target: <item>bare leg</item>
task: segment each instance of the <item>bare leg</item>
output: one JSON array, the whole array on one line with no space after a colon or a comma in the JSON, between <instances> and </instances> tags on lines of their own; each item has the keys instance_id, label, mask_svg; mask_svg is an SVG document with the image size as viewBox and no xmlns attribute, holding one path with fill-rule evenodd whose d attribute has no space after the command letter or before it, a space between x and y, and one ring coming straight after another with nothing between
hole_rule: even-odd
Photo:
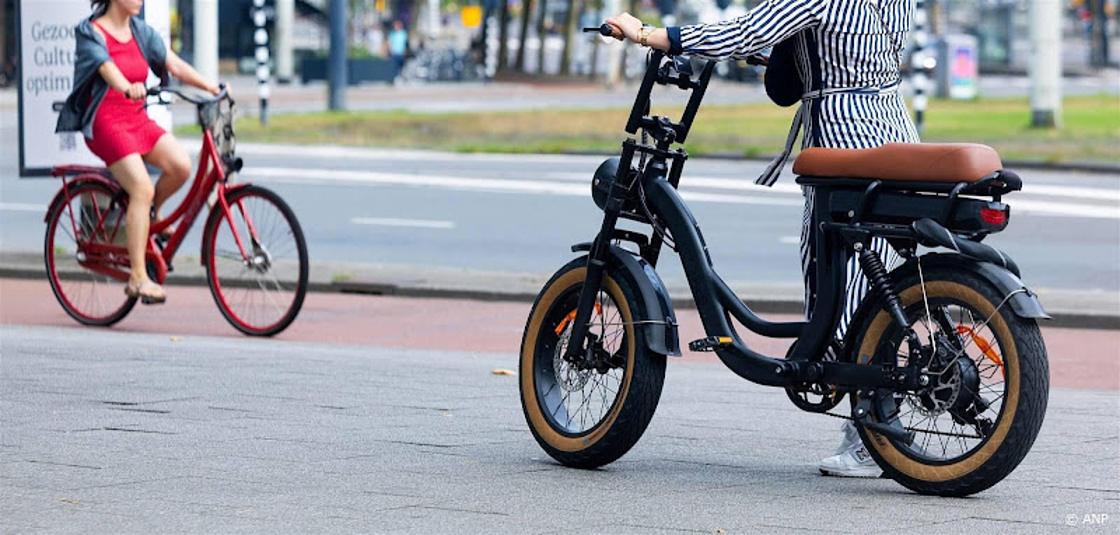
<instances>
[{"instance_id":1,"label":"bare leg","mask_svg":"<svg viewBox=\"0 0 1120 535\"><path fill-rule=\"evenodd\" d=\"M153 201L156 214L160 215L160 209L165 201L181 188L189 177L192 168L190 159L183 148L170 133L163 135L153 147L151 151L143 157L146 162L162 169L162 175L155 186Z\"/></svg>"},{"instance_id":2,"label":"bare leg","mask_svg":"<svg viewBox=\"0 0 1120 535\"><path fill-rule=\"evenodd\" d=\"M126 216L127 245L130 261L130 274L129 287L142 287L146 285L154 285L156 290L145 290L146 294L163 296L163 290L148 278L145 263L145 255L148 238L151 205L154 192L150 177L141 157L137 154L131 154L114 163L109 168L115 178L130 196Z\"/></svg>"}]
</instances>

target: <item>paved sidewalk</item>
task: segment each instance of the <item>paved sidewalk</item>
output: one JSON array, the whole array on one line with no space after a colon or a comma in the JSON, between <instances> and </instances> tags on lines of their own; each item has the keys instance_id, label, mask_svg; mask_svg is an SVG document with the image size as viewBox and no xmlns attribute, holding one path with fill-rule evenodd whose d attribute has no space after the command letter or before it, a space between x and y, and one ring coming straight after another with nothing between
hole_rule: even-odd
<instances>
[{"instance_id":1,"label":"paved sidewalk","mask_svg":"<svg viewBox=\"0 0 1120 535\"><path fill-rule=\"evenodd\" d=\"M514 352L478 353L393 350L251 340L123 334L96 329L1 327L0 422L4 430L0 446L0 530L5 532L132 533L173 532L649 533L653 532L1050 533L1115 532L1120 489L1117 425L1120 413L1115 392L1055 390L1040 438L1020 468L998 486L969 500L915 496L891 481L828 479L817 475L812 464L835 445L837 420L795 411L779 391L748 384L721 367L672 361L658 414L643 440L626 457L602 470L582 471L559 467L540 451L525 428L518 402L516 378L491 374L492 369L516 367Z\"/></svg>"}]
</instances>

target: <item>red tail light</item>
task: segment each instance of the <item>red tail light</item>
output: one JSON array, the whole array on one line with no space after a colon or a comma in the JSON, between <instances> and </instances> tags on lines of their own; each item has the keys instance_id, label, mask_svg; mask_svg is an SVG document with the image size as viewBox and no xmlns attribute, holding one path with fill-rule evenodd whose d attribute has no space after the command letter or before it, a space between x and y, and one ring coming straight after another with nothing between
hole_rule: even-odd
<instances>
[{"instance_id":1,"label":"red tail light","mask_svg":"<svg viewBox=\"0 0 1120 535\"><path fill-rule=\"evenodd\" d=\"M980 216L984 223L995 226L1002 226L1006 224L1008 220L1008 213L1004 210L992 208L982 208L980 211Z\"/></svg>"}]
</instances>

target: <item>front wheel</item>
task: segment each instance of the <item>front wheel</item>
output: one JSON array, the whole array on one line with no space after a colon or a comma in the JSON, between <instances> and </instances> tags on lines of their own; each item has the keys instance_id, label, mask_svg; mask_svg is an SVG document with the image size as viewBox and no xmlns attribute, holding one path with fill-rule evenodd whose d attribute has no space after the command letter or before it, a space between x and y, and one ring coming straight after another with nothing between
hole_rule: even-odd
<instances>
[{"instance_id":1,"label":"front wheel","mask_svg":"<svg viewBox=\"0 0 1120 535\"><path fill-rule=\"evenodd\" d=\"M280 196L270 190L257 186L244 186L227 193L228 213L216 204L207 221L203 241L203 253L210 290L221 313L239 331L252 336L272 336L286 329L299 313L306 294L308 283L308 253L302 230L293 212Z\"/></svg>"},{"instance_id":2,"label":"front wheel","mask_svg":"<svg viewBox=\"0 0 1120 535\"><path fill-rule=\"evenodd\" d=\"M533 437L549 455L564 465L581 468L594 468L610 463L623 455L638 441L653 417L663 385L666 361L665 356L651 352L646 345L643 332L634 326L634 312L639 306L634 286L624 278L605 274L592 316L586 347L590 358L572 362L564 359L580 294L586 275L585 257L571 262L555 274L538 295L527 323L522 343L519 372L522 407Z\"/></svg>"},{"instance_id":3,"label":"front wheel","mask_svg":"<svg viewBox=\"0 0 1120 535\"><path fill-rule=\"evenodd\" d=\"M924 287L916 275L899 283L901 301L923 346L920 356L932 379L930 386L916 392L875 392L873 419L914 433L909 445L861 428L860 433L872 456L889 477L919 493L963 497L990 488L1011 473L1025 457L1039 432L1047 406L1049 373L1045 345L1035 320L1019 318L987 279L966 271L938 268L925 270ZM874 303L854 346L857 362L905 366L913 356L908 342L881 302ZM860 401L860 393L851 394L853 406Z\"/></svg>"}]
</instances>

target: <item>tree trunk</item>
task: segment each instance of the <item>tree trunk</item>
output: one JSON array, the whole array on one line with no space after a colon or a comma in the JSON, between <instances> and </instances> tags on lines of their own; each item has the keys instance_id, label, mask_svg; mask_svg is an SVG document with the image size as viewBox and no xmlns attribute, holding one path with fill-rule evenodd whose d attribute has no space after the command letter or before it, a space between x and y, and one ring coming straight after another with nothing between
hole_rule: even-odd
<instances>
[{"instance_id":1,"label":"tree trunk","mask_svg":"<svg viewBox=\"0 0 1120 535\"><path fill-rule=\"evenodd\" d=\"M499 41L497 71L502 72L508 68L508 48L507 44L508 40L509 10L509 5L508 0L498 0L502 3L499 18Z\"/></svg>"},{"instance_id":2,"label":"tree trunk","mask_svg":"<svg viewBox=\"0 0 1120 535\"><path fill-rule=\"evenodd\" d=\"M626 71L627 53L628 49L624 46L622 60L618 65L618 71L616 79L623 80L626 78ZM628 0L627 12L636 17L638 12L639 4L638 0Z\"/></svg>"},{"instance_id":3,"label":"tree trunk","mask_svg":"<svg viewBox=\"0 0 1120 535\"><path fill-rule=\"evenodd\" d=\"M540 13L537 26L537 33L539 42L537 74L545 74L545 61L546 25L548 0L540 0Z\"/></svg>"},{"instance_id":4,"label":"tree trunk","mask_svg":"<svg viewBox=\"0 0 1120 535\"><path fill-rule=\"evenodd\" d=\"M578 14L582 12L584 2L580 1L577 6L576 0L569 0L564 26L563 45L560 70L560 75L566 75L570 74L573 51L573 39L575 32L575 22Z\"/></svg>"},{"instance_id":5,"label":"tree trunk","mask_svg":"<svg viewBox=\"0 0 1120 535\"><path fill-rule=\"evenodd\" d=\"M515 63L515 69L521 72L526 72L524 60L527 41L527 37L530 20L533 10L533 6L530 0L522 0L522 10L520 23L519 46L517 52Z\"/></svg>"}]
</instances>

